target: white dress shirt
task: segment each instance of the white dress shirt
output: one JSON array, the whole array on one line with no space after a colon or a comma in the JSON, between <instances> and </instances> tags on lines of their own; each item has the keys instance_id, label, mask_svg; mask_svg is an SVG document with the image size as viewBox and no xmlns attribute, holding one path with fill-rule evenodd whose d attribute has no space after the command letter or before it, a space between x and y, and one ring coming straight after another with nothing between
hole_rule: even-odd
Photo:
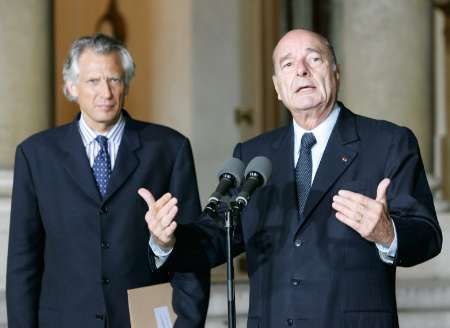
<instances>
[{"instance_id":1,"label":"white dress shirt","mask_svg":"<svg viewBox=\"0 0 450 328\"><path fill-rule=\"evenodd\" d=\"M82 140L85 147L86 151L89 161L91 167L93 166L94 160L101 148L98 142L95 141L95 139L98 135L102 135L108 138L108 153L110 157L111 163L111 171L114 168L117 155L124 131L125 124L125 120L121 114L118 121L114 124L110 130L105 133L100 133L90 128L87 124L84 118L84 114L81 113L79 124L79 129Z\"/></svg>"},{"instance_id":2,"label":"white dress shirt","mask_svg":"<svg viewBox=\"0 0 450 328\"><path fill-rule=\"evenodd\" d=\"M301 140L303 134L309 132L313 133L316 139L316 143L312 146L311 150L312 162L312 177L311 182L313 183L315 175L317 171L318 167L332 131L336 123L340 110L339 106L336 105L326 119L313 129L308 131L300 127L293 119L294 133L294 168L296 166L300 152Z\"/></svg>"}]
</instances>

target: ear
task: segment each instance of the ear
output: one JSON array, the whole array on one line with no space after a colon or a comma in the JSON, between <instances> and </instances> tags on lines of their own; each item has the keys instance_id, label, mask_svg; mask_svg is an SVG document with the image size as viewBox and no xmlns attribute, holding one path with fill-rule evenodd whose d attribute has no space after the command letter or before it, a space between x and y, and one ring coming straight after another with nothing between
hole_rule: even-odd
<instances>
[{"instance_id":1,"label":"ear","mask_svg":"<svg viewBox=\"0 0 450 328\"><path fill-rule=\"evenodd\" d=\"M334 68L336 79L339 83L340 79L340 66L339 64L335 64L335 70Z\"/></svg>"},{"instance_id":2,"label":"ear","mask_svg":"<svg viewBox=\"0 0 450 328\"><path fill-rule=\"evenodd\" d=\"M337 88L339 89L340 83L340 66L336 64L334 68L334 73L336 81Z\"/></svg>"},{"instance_id":3,"label":"ear","mask_svg":"<svg viewBox=\"0 0 450 328\"><path fill-rule=\"evenodd\" d=\"M76 97L77 99L79 94L78 91L77 84L76 84L71 81L67 81L65 87L67 91L70 95L71 96L76 99Z\"/></svg>"},{"instance_id":4,"label":"ear","mask_svg":"<svg viewBox=\"0 0 450 328\"><path fill-rule=\"evenodd\" d=\"M282 100L281 99L278 86L278 80L276 76L277 75L272 75L272 79L276 93L277 93L278 100Z\"/></svg>"}]
</instances>

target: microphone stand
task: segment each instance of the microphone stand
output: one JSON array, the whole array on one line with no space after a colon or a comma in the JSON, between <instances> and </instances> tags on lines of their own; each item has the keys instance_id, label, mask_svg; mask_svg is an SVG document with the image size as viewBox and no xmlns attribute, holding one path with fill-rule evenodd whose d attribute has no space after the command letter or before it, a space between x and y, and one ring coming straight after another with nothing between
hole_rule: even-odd
<instances>
[{"instance_id":1,"label":"microphone stand","mask_svg":"<svg viewBox=\"0 0 450 328\"><path fill-rule=\"evenodd\" d=\"M236 328L236 318L235 295L234 268L232 252L232 240L235 226L236 222L240 222L240 216L242 211L246 204L238 201L232 201L229 206L225 212L226 245L227 267L227 289L228 311L228 328Z\"/></svg>"},{"instance_id":2,"label":"microphone stand","mask_svg":"<svg viewBox=\"0 0 450 328\"><path fill-rule=\"evenodd\" d=\"M225 219L226 241L227 270L227 290L228 312L228 328L236 328L236 318L235 297L234 268L232 252L232 240L234 229L235 217L237 213L229 208L225 212Z\"/></svg>"}]
</instances>

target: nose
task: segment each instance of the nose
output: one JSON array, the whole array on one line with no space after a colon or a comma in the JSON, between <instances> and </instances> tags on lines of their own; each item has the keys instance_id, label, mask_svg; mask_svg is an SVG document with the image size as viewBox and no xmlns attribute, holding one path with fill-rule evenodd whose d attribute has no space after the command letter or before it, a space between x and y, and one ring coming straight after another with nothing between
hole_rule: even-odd
<instances>
[{"instance_id":1,"label":"nose","mask_svg":"<svg viewBox=\"0 0 450 328\"><path fill-rule=\"evenodd\" d=\"M297 64L297 76L302 77L306 77L310 75L310 73L308 67L304 61L303 60L299 60L299 61Z\"/></svg>"},{"instance_id":2,"label":"nose","mask_svg":"<svg viewBox=\"0 0 450 328\"><path fill-rule=\"evenodd\" d=\"M108 99L112 97L112 92L111 87L107 79L103 79L101 83L101 94L103 98Z\"/></svg>"}]
</instances>

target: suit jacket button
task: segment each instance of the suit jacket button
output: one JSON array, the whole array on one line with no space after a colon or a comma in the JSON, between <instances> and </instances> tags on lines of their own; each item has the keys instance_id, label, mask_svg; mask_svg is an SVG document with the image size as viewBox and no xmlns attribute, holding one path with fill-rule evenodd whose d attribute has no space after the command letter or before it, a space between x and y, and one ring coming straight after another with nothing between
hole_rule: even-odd
<instances>
[{"instance_id":1,"label":"suit jacket button","mask_svg":"<svg viewBox=\"0 0 450 328\"><path fill-rule=\"evenodd\" d=\"M300 247L303 243L302 240L298 239L296 239L294 243L296 247Z\"/></svg>"},{"instance_id":2,"label":"suit jacket button","mask_svg":"<svg viewBox=\"0 0 450 328\"><path fill-rule=\"evenodd\" d=\"M107 207L101 207L99 211L99 215L103 215L107 214L108 210Z\"/></svg>"},{"instance_id":3,"label":"suit jacket button","mask_svg":"<svg viewBox=\"0 0 450 328\"><path fill-rule=\"evenodd\" d=\"M108 278L102 278L102 284L107 285L111 282L110 281Z\"/></svg>"},{"instance_id":4,"label":"suit jacket button","mask_svg":"<svg viewBox=\"0 0 450 328\"><path fill-rule=\"evenodd\" d=\"M294 322L294 320L292 319L288 319L287 318L286 323L288 326L293 326Z\"/></svg>"},{"instance_id":5,"label":"suit jacket button","mask_svg":"<svg viewBox=\"0 0 450 328\"><path fill-rule=\"evenodd\" d=\"M291 279L291 284L294 286L299 286L300 284L300 280L298 279Z\"/></svg>"},{"instance_id":6,"label":"suit jacket button","mask_svg":"<svg viewBox=\"0 0 450 328\"><path fill-rule=\"evenodd\" d=\"M95 318L99 320L104 320L104 315L99 313L97 313L96 315L95 313Z\"/></svg>"},{"instance_id":7,"label":"suit jacket button","mask_svg":"<svg viewBox=\"0 0 450 328\"><path fill-rule=\"evenodd\" d=\"M101 248L104 249L108 249L110 246L110 244L106 242L101 242Z\"/></svg>"}]
</instances>

